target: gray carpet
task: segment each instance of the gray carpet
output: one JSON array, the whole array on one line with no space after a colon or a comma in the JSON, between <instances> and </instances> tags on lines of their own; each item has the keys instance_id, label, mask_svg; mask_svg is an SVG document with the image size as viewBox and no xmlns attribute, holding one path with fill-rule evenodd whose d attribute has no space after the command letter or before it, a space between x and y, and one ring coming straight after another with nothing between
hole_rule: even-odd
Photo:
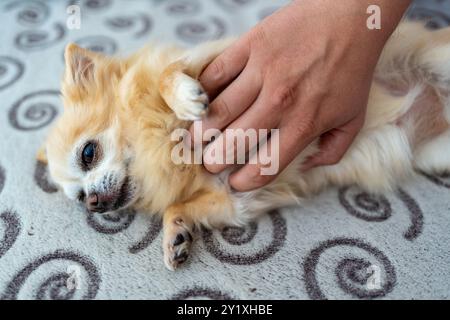
<instances>
[{"instance_id":1,"label":"gray carpet","mask_svg":"<svg viewBox=\"0 0 450 320\"><path fill-rule=\"evenodd\" d=\"M202 233L195 245L192 259L180 270L172 272L166 270L162 259L160 223L141 214L89 215L67 200L47 179L45 166L36 162L35 153L53 121L62 110L58 95L59 81L63 68L63 50L66 43L73 41L91 49L108 53L133 51L151 39L190 45L204 41L243 32L286 1L230 0L155 1L85 0L81 2L82 22L80 31L66 29L66 8L72 1L0 1L0 299L171 299L175 298L286 299L349 299L382 298L393 299L450 298L450 176L429 177L419 174L396 193L376 198L353 187L327 190L301 207L271 212L247 228ZM418 1L410 13L413 18L427 20L430 28L439 28L450 24L450 1Z\"/></svg>"}]
</instances>

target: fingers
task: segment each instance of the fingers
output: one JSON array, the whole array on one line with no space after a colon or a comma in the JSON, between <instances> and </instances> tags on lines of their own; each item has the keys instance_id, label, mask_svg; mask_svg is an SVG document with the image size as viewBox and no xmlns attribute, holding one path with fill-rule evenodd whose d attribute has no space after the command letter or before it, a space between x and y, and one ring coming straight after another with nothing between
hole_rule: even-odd
<instances>
[{"instance_id":1,"label":"fingers","mask_svg":"<svg viewBox=\"0 0 450 320\"><path fill-rule=\"evenodd\" d=\"M229 179L230 184L235 190L243 192L259 188L273 181L277 176L281 172L290 164L301 151L315 139L314 133L307 129L298 129L295 135L295 128L285 126L280 129L277 134L273 134L267 144L259 148L259 152L242 168L238 171L232 174ZM340 161L358 133L362 125L364 117L359 117L350 122L346 125L338 129L333 129L321 137L320 152L308 159L302 166L302 170L305 171L315 166L335 164Z\"/></svg>"},{"instance_id":2,"label":"fingers","mask_svg":"<svg viewBox=\"0 0 450 320\"><path fill-rule=\"evenodd\" d=\"M264 92L257 99L253 105L238 118L229 125L224 132L211 143L207 148L216 152L222 152L224 161L218 163L210 160L207 153L205 153L204 161L204 165L207 170L212 173L217 173L235 164L244 164L249 150L256 148L265 131L261 131L261 129L269 130L273 128L277 128L279 123L280 114L269 114L265 107ZM239 141L244 141L245 144L239 145Z\"/></svg>"},{"instance_id":3,"label":"fingers","mask_svg":"<svg viewBox=\"0 0 450 320\"><path fill-rule=\"evenodd\" d=\"M259 188L269 183L275 179L279 173L285 169L294 159L297 155L299 149L303 149L303 144L297 144L298 141L292 139L292 134L288 128L283 128L273 132L269 141L264 145L259 148L258 154L251 158L248 164L230 176L229 183L235 190L243 192ZM309 139L304 139L305 146L310 143Z\"/></svg>"},{"instance_id":4,"label":"fingers","mask_svg":"<svg viewBox=\"0 0 450 320\"><path fill-rule=\"evenodd\" d=\"M205 89L211 97L215 96L219 89L225 86L238 76L238 75L244 68L248 60L250 52L247 40L242 38L228 48L207 66L201 75L199 79Z\"/></svg>"},{"instance_id":5,"label":"fingers","mask_svg":"<svg viewBox=\"0 0 450 320\"><path fill-rule=\"evenodd\" d=\"M230 175L229 180L230 185L236 190L242 192L253 190L269 183L275 178L279 170L279 152L273 150L274 148L279 147L278 138L278 133L272 142L272 138L265 144L260 147L258 153L253 156L245 166L236 172ZM272 170L271 174L262 174L263 168L267 168L267 161L265 164L260 157L262 154L269 155L267 159L273 158Z\"/></svg>"},{"instance_id":6,"label":"fingers","mask_svg":"<svg viewBox=\"0 0 450 320\"><path fill-rule=\"evenodd\" d=\"M360 128L359 123L354 123L356 120L343 127L336 129L334 129L324 134L320 137L319 152L318 152L310 157L302 164L301 169L304 172L318 166L338 164L337 163L341 160L352 143Z\"/></svg>"},{"instance_id":7,"label":"fingers","mask_svg":"<svg viewBox=\"0 0 450 320\"><path fill-rule=\"evenodd\" d=\"M212 128L222 130L244 112L256 99L259 93L262 83L261 79L258 78L256 74L246 69L210 104L208 115L202 122L202 126L191 126L190 130L192 138L202 136L205 131ZM196 128L201 129L202 133L194 132ZM199 143L198 141L194 141L195 143Z\"/></svg>"}]
</instances>

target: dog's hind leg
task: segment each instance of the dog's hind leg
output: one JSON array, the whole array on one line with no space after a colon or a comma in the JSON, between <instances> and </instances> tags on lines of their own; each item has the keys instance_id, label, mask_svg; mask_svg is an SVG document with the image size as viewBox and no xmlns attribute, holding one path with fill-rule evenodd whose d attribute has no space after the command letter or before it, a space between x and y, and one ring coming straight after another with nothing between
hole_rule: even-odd
<instances>
[{"instance_id":1,"label":"dog's hind leg","mask_svg":"<svg viewBox=\"0 0 450 320\"><path fill-rule=\"evenodd\" d=\"M377 67L376 78L402 95L409 92L410 97L415 91L414 99L404 111L400 114L395 123L404 130L408 138L412 153L413 168L432 174L450 170L450 125L450 28L446 28L436 31L428 30L420 23L407 22L400 25L385 47ZM381 109L381 104L377 104L377 109Z\"/></svg>"},{"instance_id":2,"label":"dog's hind leg","mask_svg":"<svg viewBox=\"0 0 450 320\"><path fill-rule=\"evenodd\" d=\"M161 95L170 108L174 111L178 118L184 120L198 120L207 112L209 101L206 93L197 79L203 70L209 63L229 46L233 40L229 39L206 43L190 50L186 51L184 55L167 67L161 76L159 83L159 90Z\"/></svg>"},{"instance_id":3,"label":"dog's hind leg","mask_svg":"<svg viewBox=\"0 0 450 320\"><path fill-rule=\"evenodd\" d=\"M209 227L213 226L218 227L228 224L233 224L233 220L234 212L227 194L225 191L213 191L202 191L197 193L187 201L170 206L165 212L163 216L163 242L164 260L166 267L170 270L175 270L178 266L186 261L189 255L194 236L194 230L202 225Z\"/></svg>"},{"instance_id":4,"label":"dog's hind leg","mask_svg":"<svg viewBox=\"0 0 450 320\"><path fill-rule=\"evenodd\" d=\"M424 91L419 95L408 111L401 119L410 139L413 150L414 167L419 170L431 174L446 172L450 171L450 57L450 28L433 31L428 30L417 24L405 24L401 30L397 42L391 42L391 61L397 61L397 64L402 63L403 69L399 74L413 83L420 84ZM394 52L397 46L398 52L396 59ZM407 56L403 59L399 59L402 53Z\"/></svg>"}]
</instances>

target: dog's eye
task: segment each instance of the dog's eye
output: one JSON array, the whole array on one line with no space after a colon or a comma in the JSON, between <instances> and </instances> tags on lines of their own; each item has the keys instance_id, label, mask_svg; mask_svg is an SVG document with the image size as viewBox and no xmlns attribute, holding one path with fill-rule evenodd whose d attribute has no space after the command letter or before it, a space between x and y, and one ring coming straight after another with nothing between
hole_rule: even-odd
<instances>
[{"instance_id":1,"label":"dog's eye","mask_svg":"<svg viewBox=\"0 0 450 320\"><path fill-rule=\"evenodd\" d=\"M94 161L96 150L96 145L94 142L90 142L86 144L82 152L81 158L83 165L87 167L92 164L93 160Z\"/></svg>"}]
</instances>

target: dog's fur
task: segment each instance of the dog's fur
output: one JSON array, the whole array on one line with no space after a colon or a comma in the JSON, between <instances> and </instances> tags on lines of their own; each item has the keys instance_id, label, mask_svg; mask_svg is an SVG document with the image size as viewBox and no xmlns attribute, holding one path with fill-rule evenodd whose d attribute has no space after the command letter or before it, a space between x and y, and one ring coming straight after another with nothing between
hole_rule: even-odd
<instances>
[{"instance_id":1,"label":"dog's fur","mask_svg":"<svg viewBox=\"0 0 450 320\"><path fill-rule=\"evenodd\" d=\"M300 164L317 149L317 141L313 143L292 162L271 184L256 191L241 193L231 191L226 182L226 175L211 175L200 165L175 165L171 159L171 150L177 142L171 140L170 135L175 128L188 128L192 120L198 119L204 114L208 99L197 79L203 68L229 45L230 40L208 43L187 51L173 47L149 46L126 59L105 57L70 44L65 51L66 70L62 85L62 93L65 109L45 144L45 151L39 154L41 161L47 159L51 176L69 198L83 200L83 194L94 192L110 195L111 199L121 198L120 206L110 210L130 207L163 217L164 235L163 243L165 265L172 270L187 259L192 240L191 234L196 226L217 227L243 224L272 208L294 204L330 184L341 185L356 184L372 192L392 190L398 182L407 177L416 169L431 173L443 172L450 169L450 102L449 98L450 78L450 28L432 32L415 23L403 23L387 43L378 65L370 95L366 120L363 128L342 160L334 165L316 168L304 173L299 172ZM97 141L96 165L88 171L80 166L80 153L87 141Z\"/></svg>"}]
</instances>

